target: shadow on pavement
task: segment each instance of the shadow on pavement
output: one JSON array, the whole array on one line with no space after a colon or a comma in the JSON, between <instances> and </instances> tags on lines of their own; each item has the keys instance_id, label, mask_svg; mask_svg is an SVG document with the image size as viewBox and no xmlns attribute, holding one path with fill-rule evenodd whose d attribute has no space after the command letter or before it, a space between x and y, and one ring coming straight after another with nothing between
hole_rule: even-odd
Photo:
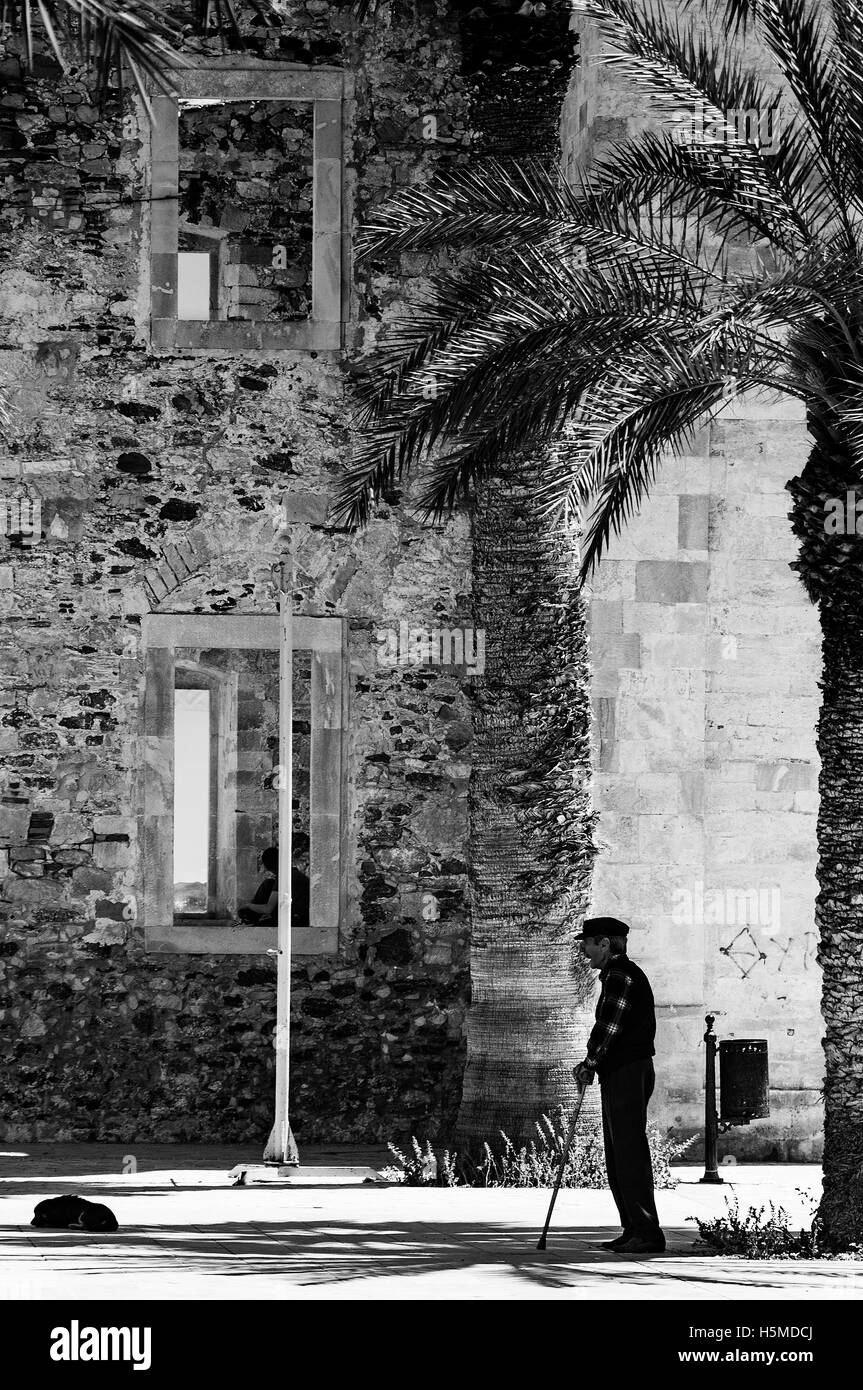
<instances>
[{"instance_id":1,"label":"shadow on pavement","mask_svg":"<svg viewBox=\"0 0 863 1390\"><path fill-rule=\"evenodd\" d=\"M457 1222L445 1225L419 1221L368 1223L257 1222L229 1222L198 1227L128 1227L109 1237L68 1231L35 1231L28 1227L8 1228L4 1236L6 1270L13 1274L16 1262L44 1257L46 1270L73 1272L85 1280L88 1274L144 1275L171 1274L247 1277L252 1275L283 1276L296 1286L327 1286L347 1281L465 1271L497 1266L502 1274L555 1290L583 1284L654 1284L661 1281L780 1290L787 1287L789 1268L749 1263L737 1269L706 1251L693 1250L692 1231L682 1228L669 1231L670 1249L663 1255L633 1259L595 1248L615 1232L567 1225L551 1233L546 1252L536 1250L537 1232L534 1226ZM814 1268L806 1264L806 1281L829 1287L836 1278L836 1267Z\"/></svg>"}]
</instances>

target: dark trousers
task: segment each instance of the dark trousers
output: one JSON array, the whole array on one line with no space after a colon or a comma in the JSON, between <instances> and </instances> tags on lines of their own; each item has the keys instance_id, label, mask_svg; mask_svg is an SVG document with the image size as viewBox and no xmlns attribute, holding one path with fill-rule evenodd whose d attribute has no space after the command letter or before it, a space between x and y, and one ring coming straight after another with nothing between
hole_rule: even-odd
<instances>
[{"instance_id":1,"label":"dark trousers","mask_svg":"<svg viewBox=\"0 0 863 1390\"><path fill-rule=\"evenodd\" d=\"M650 1059L629 1063L616 1069L601 1081L601 1090L604 1148L609 1185L620 1215L621 1224L625 1234L651 1240L662 1239L654 1198L652 1165L646 1131L647 1107L654 1088L655 1076L653 1063Z\"/></svg>"}]
</instances>

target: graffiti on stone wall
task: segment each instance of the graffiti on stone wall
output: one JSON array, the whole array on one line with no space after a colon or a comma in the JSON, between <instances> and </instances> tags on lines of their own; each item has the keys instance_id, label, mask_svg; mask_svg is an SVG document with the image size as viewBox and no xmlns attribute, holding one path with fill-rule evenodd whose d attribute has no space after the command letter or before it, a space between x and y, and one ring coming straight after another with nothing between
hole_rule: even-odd
<instances>
[{"instance_id":1,"label":"graffiti on stone wall","mask_svg":"<svg viewBox=\"0 0 863 1390\"><path fill-rule=\"evenodd\" d=\"M789 935L785 943L772 934L765 933L759 941L749 926L744 926L727 942L719 947L720 952L733 962L740 972L741 979L748 978L759 964L775 969L778 974L793 971L797 954L795 946L799 949L801 944L795 936ZM802 969L808 971L816 961L817 937L813 931L803 933L802 944Z\"/></svg>"},{"instance_id":2,"label":"graffiti on stone wall","mask_svg":"<svg viewBox=\"0 0 863 1390\"><path fill-rule=\"evenodd\" d=\"M720 953L724 955L734 963L741 972L741 978L748 978L757 965L767 960L767 955L761 948L750 928L746 925L725 945L720 947Z\"/></svg>"}]
</instances>

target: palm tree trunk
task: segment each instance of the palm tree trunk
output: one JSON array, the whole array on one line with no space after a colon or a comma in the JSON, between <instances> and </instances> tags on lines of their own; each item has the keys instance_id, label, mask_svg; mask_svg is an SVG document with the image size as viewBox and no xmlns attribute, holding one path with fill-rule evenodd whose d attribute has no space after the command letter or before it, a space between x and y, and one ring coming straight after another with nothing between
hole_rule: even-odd
<instances>
[{"instance_id":1,"label":"palm tree trunk","mask_svg":"<svg viewBox=\"0 0 863 1390\"><path fill-rule=\"evenodd\" d=\"M500 1128L514 1141L535 1136L534 1122L560 1105L570 1106L576 1093L571 1069L584 1054L592 986L576 943L577 926L587 907L593 856L590 792L589 679L583 605L577 577L577 546L572 531L541 516L535 499L537 467L522 458L500 466L496 476L479 487L474 522L474 581L476 622L486 633L486 670L475 682L475 729L470 797L472 904L471 971L472 1000L468 1016L467 1060L456 1140L463 1147L497 1139Z\"/></svg>"},{"instance_id":2,"label":"palm tree trunk","mask_svg":"<svg viewBox=\"0 0 863 1390\"><path fill-rule=\"evenodd\" d=\"M824 1183L820 1214L829 1244L838 1249L863 1240L863 635L858 608L853 625L848 625L847 614L822 613L824 671L822 709L819 722L818 747L822 763L818 825L819 859L816 917L819 933L819 962L823 971L822 1010L824 1021L825 1080Z\"/></svg>"},{"instance_id":3,"label":"palm tree trunk","mask_svg":"<svg viewBox=\"0 0 863 1390\"><path fill-rule=\"evenodd\" d=\"M810 416L809 425L817 443L801 476L787 485L794 498L791 524L800 541L800 560L795 564L811 598L819 604L823 643L822 706L819 719L818 748L821 761L816 914L822 982L825 1068L824 1190L819 1212L828 1244L836 1250L863 1240L863 622L863 536L831 533L825 526L830 499L845 499L848 489L863 498L853 459L841 445L829 420Z\"/></svg>"}]
</instances>

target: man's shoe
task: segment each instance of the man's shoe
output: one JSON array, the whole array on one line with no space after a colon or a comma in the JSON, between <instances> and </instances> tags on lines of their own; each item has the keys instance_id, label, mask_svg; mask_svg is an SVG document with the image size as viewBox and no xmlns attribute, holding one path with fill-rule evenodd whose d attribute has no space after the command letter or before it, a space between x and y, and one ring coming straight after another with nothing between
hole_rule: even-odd
<instances>
[{"instance_id":1,"label":"man's shoe","mask_svg":"<svg viewBox=\"0 0 863 1390\"><path fill-rule=\"evenodd\" d=\"M625 1233L612 1240L600 1243L600 1248L616 1251L620 1250L623 1246L629 1242L632 1238L629 1234Z\"/></svg>"},{"instance_id":2,"label":"man's shoe","mask_svg":"<svg viewBox=\"0 0 863 1390\"><path fill-rule=\"evenodd\" d=\"M631 1238L621 1245L615 1247L617 1253L629 1255L642 1255L658 1253L665 1253L666 1245L664 1238L658 1239L648 1239L636 1236Z\"/></svg>"}]
</instances>

